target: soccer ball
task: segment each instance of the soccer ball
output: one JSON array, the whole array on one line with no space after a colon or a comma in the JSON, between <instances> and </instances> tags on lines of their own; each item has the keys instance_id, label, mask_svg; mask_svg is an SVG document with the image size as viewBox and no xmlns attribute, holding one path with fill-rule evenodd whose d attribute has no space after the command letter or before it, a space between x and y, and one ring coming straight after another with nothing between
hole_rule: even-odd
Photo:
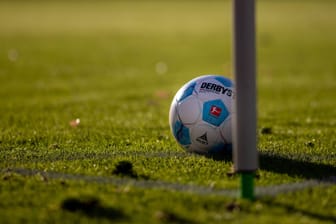
<instances>
[{"instance_id":1,"label":"soccer ball","mask_svg":"<svg viewBox=\"0 0 336 224\"><path fill-rule=\"evenodd\" d=\"M232 143L231 121L232 113L232 103L235 96L233 83L230 79L217 75L205 75L196 78L185 84L176 94L170 107L169 120L171 130L176 140L183 148L189 152L194 152L204 154L209 153L224 152L231 149Z\"/></svg>"}]
</instances>

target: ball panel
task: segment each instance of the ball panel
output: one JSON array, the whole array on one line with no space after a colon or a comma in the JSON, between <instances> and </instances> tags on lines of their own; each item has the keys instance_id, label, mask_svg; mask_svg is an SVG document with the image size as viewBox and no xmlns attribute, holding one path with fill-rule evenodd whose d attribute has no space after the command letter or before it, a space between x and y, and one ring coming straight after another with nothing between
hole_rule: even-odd
<instances>
[{"instance_id":1,"label":"ball panel","mask_svg":"<svg viewBox=\"0 0 336 224\"><path fill-rule=\"evenodd\" d=\"M213 148L213 146L218 144L220 139L220 136L218 131L214 128L209 125L205 124L200 124L196 126L195 126L190 129L191 139L192 145L191 143L191 148L193 151L200 152L208 152L209 149Z\"/></svg>"},{"instance_id":2,"label":"ball panel","mask_svg":"<svg viewBox=\"0 0 336 224\"><path fill-rule=\"evenodd\" d=\"M174 99L171 104L169 114L169 122L171 130L172 130L172 129L177 118L177 106L176 108L177 103L175 99Z\"/></svg>"},{"instance_id":3,"label":"ball panel","mask_svg":"<svg viewBox=\"0 0 336 224\"><path fill-rule=\"evenodd\" d=\"M176 121L173 127L173 133L177 141L182 145L187 145L191 144L189 129L185 126L179 121Z\"/></svg>"},{"instance_id":4,"label":"ball panel","mask_svg":"<svg viewBox=\"0 0 336 224\"><path fill-rule=\"evenodd\" d=\"M222 151L225 150L226 146L226 144L222 142L218 143L218 144L213 146L208 152L211 153L217 153Z\"/></svg>"},{"instance_id":5,"label":"ball panel","mask_svg":"<svg viewBox=\"0 0 336 224\"><path fill-rule=\"evenodd\" d=\"M179 103L178 102L177 109L178 115L182 123L187 124L192 124L196 122L199 118L201 113L201 107L199 102L197 98L193 96L190 96L190 97Z\"/></svg>"},{"instance_id":6,"label":"ball panel","mask_svg":"<svg viewBox=\"0 0 336 224\"><path fill-rule=\"evenodd\" d=\"M204 121L209 123L215 126L220 126L227 117L228 117L229 113L224 104L221 100L212 100L204 103L203 106L202 118Z\"/></svg>"},{"instance_id":7,"label":"ball panel","mask_svg":"<svg viewBox=\"0 0 336 224\"><path fill-rule=\"evenodd\" d=\"M182 101L192 94L196 85L196 82L190 82L188 83L181 88L178 92L175 97L177 101L178 102Z\"/></svg>"},{"instance_id":8,"label":"ball panel","mask_svg":"<svg viewBox=\"0 0 336 224\"><path fill-rule=\"evenodd\" d=\"M232 142L232 125L231 116L229 116L223 123L220 127L220 131L221 135L227 144L231 144Z\"/></svg>"},{"instance_id":9,"label":"ball panel","mask_svg":"<svg viewBox=\"0 0 336 224\"><path fill-rule=\"evenodd\" d=\"M233 83L230 79L220 76L216 76L218 77L213 78L218 81L223 85L227 87L233 87Z\"/></svg>"}]
</instances>

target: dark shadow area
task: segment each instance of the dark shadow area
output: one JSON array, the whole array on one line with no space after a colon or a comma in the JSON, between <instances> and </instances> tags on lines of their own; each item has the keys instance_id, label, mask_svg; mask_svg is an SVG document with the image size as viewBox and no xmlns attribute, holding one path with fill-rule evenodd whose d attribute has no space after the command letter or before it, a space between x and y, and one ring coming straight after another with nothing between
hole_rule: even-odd
<instances>
[{"instance_id":1,"label":"dark shadow area","mask_svg":"<svg viewBox=\"0 0 336 224\"><path fill-rule=\"evenodd\" d=\"M282 157L278 155L263 154L259 154L259 159L260 169L268 171L280 173L285 174L292 176L299 176L308 179L313 179L311 178L320 179L336 175L336 166L305 161L290 158Z\"/></svg>"},{"instance_id":2,"label":"dark shadow area","mask_svg":"<svg viewBox=\"0 0 336 224\"><path fill-rule=\"evenodd\" d=\"M260 200L265 204L274 207L280 207L286 209L288 212L293 213L299 213L305 216L307 216L311 218L316 219L320 221L324 221L334 223L336 223L336 217L332 215L324 215L315 213L312 211L296 208L295 206L286 204L285 203L275 202L271 200Z\"/></svg>"},{"instance_id":3,"label":"dark shadow area","mask_svg":"<svg viewBox=\"0 0 336 224\"><path fill-rule=\"evenodd\" d=\"M126 217L122 211L118 209L111 207L103 206L99 200L99 199L92 197L88 197L90 198L68 198L63 201L62 202L60 207L63 210L71 212L80 212L80 213L92 218L103 218L111 220L116 220L125 219Z\"/></svg>"},{"instance_id":4,"label":"dark shadow area","mask_svg":"<svg viewBox=\"0 0 336 224\"><path fill-rule=\"evenodd\" d=\"M112 170L112 175L116 175L122 177L127 177L137 179L149 180L150 179L149 176L141 174L138 174L134 169L133 165L130 161L122 160L124 161L119 161L116 165L113 171Z\"/></svg>"},{"instance_id":5,"label":"dark shadow area","mask_svg":"<svg viewBox=\"0 0 336 224\"><path fill-rule=\"evenodd\" d=\"M185 218L178 215L173 212L167 211L169 210L165 210L161 211L162 210L155 212L154 217L161 223L166 223L183 224L193 224L197 223L193 221Z\"/></svg>"},{"instance_id":6,"label":"dark shadow area","mask_svg":"<svg viewBox=\"0 0 336 224\"><path fill-rule=\"evenodd\" d=\"M282 174L286 174L290 176L295 176L304 178L309 179L321 179L332 176L336 176L336 166L329 165L325 164L321 164L308 161L305 161L294 158L290 158L275 154L259 153L259 168L262 170L279 173ZM209 158L220 161L228 161L226 162L232 161L232 153L226 153L219 153L208 155L206 156Z\"/></svg>"}]
</instances>

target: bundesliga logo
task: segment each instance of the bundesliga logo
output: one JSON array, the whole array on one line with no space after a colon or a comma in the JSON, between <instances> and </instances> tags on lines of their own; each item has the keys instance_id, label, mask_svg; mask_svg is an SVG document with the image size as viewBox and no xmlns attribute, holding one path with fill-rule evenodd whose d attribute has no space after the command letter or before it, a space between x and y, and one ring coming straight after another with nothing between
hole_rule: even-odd
<instances>
[{"instance_id":1,"label":"bundesliga logo","mask_svg":"<svg viewBox=\"0 0 336 224\"><path fill-rule=\"evenodd\" d=\"M216 117L219 117L221 113L222 109L221 108L214 105L212 107L211 105L210 114Z\"/></svg>"}]
</instances>

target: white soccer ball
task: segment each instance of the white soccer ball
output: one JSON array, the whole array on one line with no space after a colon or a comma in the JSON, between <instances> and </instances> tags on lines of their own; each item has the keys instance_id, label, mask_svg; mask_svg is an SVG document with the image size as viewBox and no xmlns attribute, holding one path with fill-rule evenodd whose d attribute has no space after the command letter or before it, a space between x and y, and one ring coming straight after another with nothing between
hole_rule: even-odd
<instances>
[{"instance_id":1,"label":"white soccer ball","mask_svg":"<svg viewBox=\"0 0 336 224\"><path fill-rule=\"evenodd\" d=\"M173 134L178 143L186 150L190 152L202 153L212 153L231 150L232 144L231 120L232 114L232 103L235 95L233 83L230 79L217 75L205 75L196 78L185 84L176 94L173 100L170 108L169 119L170 127Z\"/></svg>"}]
</instances>

